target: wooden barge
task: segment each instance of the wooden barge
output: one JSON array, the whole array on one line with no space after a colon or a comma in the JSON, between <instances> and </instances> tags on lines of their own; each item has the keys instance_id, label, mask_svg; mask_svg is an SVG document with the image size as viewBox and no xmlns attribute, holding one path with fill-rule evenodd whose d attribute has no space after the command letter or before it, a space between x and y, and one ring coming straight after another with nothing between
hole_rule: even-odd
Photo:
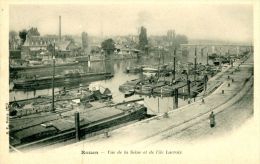
<instances>
[{"instance_id":1,"label":"wooden barge","mask_svg":"<svg viewBox=\"0 0 260 164\"><path fill-rule=\"evenodd\" d=\"M10 70L11 72L14 71L28 70L32 70L39 69L48 68L52 67L53 64L51 63L47 64L43 64L35 65L10 65ZM74 66L79 64L79 62L77 61L73 61L75 62L59 63L60 64L56 63L55 66L56 67L61 67Z\"/></svg>"},{"instance_id":2,"label":"wooden barge","mask_svg":"<svg viewBox=\"0 0 260 164\"><path fill-rule=\"evenodd\" d=\"M48 95L41 95L39 96L34 98L19 100L17 100L9 102L10 116L14 116L18 117L33 113L37 113L51 111L51 107L50 104L52 101L52 96ZM108 88L104 88L101 92L101 90L90 91L89 88L85 88L79 87L81 88L66 90L65 88L59 91L54 94L54 102L66 101L78 99L81 102L91 102L104 99L106 100L108 99L112 99L112 95L110 90Z\"/></svg>"},{"instance_id":3,"label":"wooden barge","mask_svg":"<svg viewBox=\"0 0 260 164\"><path fill-rule=\"evenodd\" d=\"M75 127L74 116L75 110L71 109L70 111L64 112L58 112L49 114L47 113L44 115L32 115L25 117L10 119L10 144L18 149L41 146L63 141L68 140L75 138ZM81 104L76 105L80 115L80 136L82 137L88 134L112 127L129 122L135 120L140 120L146 118L147 114L147 108L144 106L135 102L127 102L116 104L112 104L108 102L92 102L87 105Z\"/></svg>"},{"instance_id":4,"label":"wooden barge","mask_svg":"<svg viewBox=\"0 0 260 164\"><path fill-rule=\"evenodd\" d=\"M187 69L182 72L178 74L173 79L172 70L168 71L161 72L160 77L153 76L143 79L136 79L129 81L128 81L123 84L119 86L119 90L125 94L125 97L128 97L134 94L151 95L168 97L169 96L173 96L174 94L175 89L178 89L178 95L186 97L194 97L204 90L204 83L205 83L204 79L205 75L207 79L209 75L210 76L212 77L215 75L220 71L219 67L213 66L208 66L200 64L196 66L196 71L193 69L189 69L188 74L187 73ZM189 93L187 79L190 75L189 79L193 79L193 81L190 80L190 91ZM194 78L196 78L196 81L194 81Z\"/></svg>"},{"instance_id":5,"label":"wooden barge","mask_svg":"<svg viewBox=\"0 0 260 164\"><path fill-rule=\"evenodd\" d=\"M65 75L59 75L55 76L54 81L54 87L70 85L76 85L80 84L84 82L91 82L101 80L109 79L113 77L112 73L102 72L100 73L81 73ZM48 88L52 86L52 76L48 76L46 77L41 77L33 79L22 79L14 80L14 89L30 89L32 90L37 89L41 89Z\"/></svg>"}]
</instances>

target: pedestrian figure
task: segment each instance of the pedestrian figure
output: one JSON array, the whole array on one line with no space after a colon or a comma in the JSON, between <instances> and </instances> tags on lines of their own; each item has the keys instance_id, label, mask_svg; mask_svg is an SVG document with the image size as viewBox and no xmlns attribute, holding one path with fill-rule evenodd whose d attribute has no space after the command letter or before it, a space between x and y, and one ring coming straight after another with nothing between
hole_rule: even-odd
<instances>
[{"instance_id":1,"label":"pedestrian figure","mask_svg":"<svg viewBox=\"0 0 260 164\"><path fill-rule=\"evenodd\" d=\"M213 111L212 111L209 117L210 122L210 126L211 128L215 127L215 115Z\"/></svg>"}]
</instances>

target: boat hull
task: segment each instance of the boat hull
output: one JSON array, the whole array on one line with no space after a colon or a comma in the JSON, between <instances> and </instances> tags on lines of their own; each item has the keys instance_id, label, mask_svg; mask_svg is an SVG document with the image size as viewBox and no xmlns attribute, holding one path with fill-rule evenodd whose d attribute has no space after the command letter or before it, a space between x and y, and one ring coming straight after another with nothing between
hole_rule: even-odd
<instances>
[{"instance_id":1,"label":"boat hull","mask_svg":"<svg viewBox=\"0 0 260 164\"><path fill-rule=\"evenodd\" d=\"M80 136L82 137L89 134L94 134L92 133L96 132L120 125L125 124L131 121L144 119L147 115L147 108L143 106L138 106L140 107L133 109L135 110L128 110L123 112L119 114L115 114L106 118L97 120L93 122L80 125ZM20 140L15 142L11 140L10 144L20 150L23 149L49 145L53 143L61 142L75 138L75 128L73 127L68 127L70 128L66 128L61 131L57 130L56 131L52 128L48 131L41 132L40 134L36 133L32 133L32 135L28 135L27 134L25 138L23 138L18 139ZM16 135L22 132L16 131L10 133L10 136L13 136L13 138L16 138ZM42 125L40 125L40 124L30 128L35 128ZM54 122L52 125L55 126Z\"/></svg>"},{"instance_id":2,"label":"boat hull","mask_svg":"<svg viewBox=\"0 0 260 164\"><path fill-rule=\"evenodd\" d=\"M54 83L54 87L64 86L69 85L79 85L80 83L87 82L91 82L101 80L109 79L113 77L114 76L110 73L94 73L92 74L86 74L69 77L64 76L60 77L55 77ZM52 87L52 77L48 77L46 78L31 80L18 80L13 82L14 84L14 89L25 89L30 90L39 89L43 89Z\"/></svg>"}]
</instances>

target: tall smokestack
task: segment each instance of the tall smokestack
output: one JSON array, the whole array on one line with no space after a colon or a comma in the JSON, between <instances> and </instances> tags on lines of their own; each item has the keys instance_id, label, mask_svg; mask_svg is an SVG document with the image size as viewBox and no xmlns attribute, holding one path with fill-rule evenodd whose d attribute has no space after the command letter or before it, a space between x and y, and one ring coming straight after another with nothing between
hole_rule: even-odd
<instances>
[{"instance_id":1,"label":"tall smokestack","mask_svg":"<svg viewBox=\"0 0 260 164\"><path fill-rule=\"evenodd\" d=\"M61 41L61 16L59 16L59 41Z\"/></svg>"}]
</instances>

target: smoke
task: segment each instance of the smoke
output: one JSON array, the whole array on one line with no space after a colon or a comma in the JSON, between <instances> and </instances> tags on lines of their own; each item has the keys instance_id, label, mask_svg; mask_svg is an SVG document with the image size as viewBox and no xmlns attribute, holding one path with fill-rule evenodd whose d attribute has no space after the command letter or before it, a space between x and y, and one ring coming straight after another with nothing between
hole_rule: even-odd
<instances>
[{"instance_id":1,"label":"smoke","mask_svg":"<svg viewBox=\"0 0 260 164\"><path fill-rule=\"evenodd\" d=\"M138 11L137 18L137 26L140 26L138 27L143 26L144 26L148 24L152 19L152 17L150 13L146 11L140 11L139 13Z\"/></svg>"},{"instance_id":2,"label":"smoke","mask_svg":"<svg viewBox=\"0 0 260 164\"><path fill-rule=\"evenodd\" d=\"M152 17L150 13L146 11L142 10L144 11L139 11L137 14L137 18L136 23L137 33L140 34L141 25L142 26L147 27L151 21L152 19Z\"/></svg>"}]
</instances>

